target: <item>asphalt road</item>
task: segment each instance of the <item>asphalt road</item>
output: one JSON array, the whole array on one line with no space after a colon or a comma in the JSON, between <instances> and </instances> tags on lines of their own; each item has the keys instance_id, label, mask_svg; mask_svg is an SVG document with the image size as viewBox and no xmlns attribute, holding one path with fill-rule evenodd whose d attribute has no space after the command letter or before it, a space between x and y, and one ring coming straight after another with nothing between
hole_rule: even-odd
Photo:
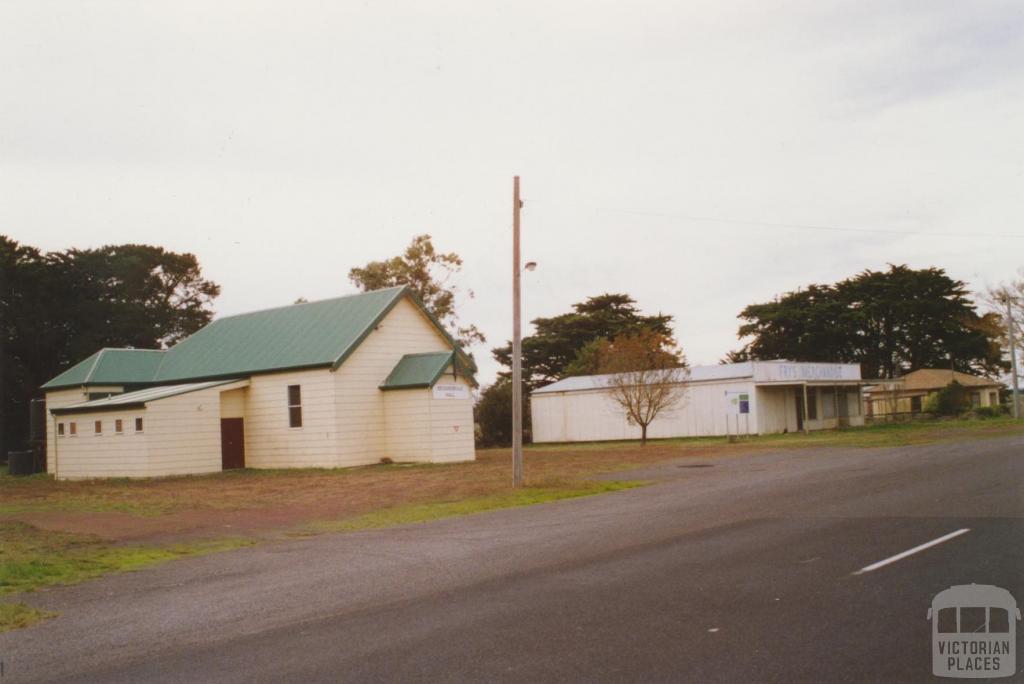
<instances>
[{"instance_id":1,"label":"asphalt road","mask_svg":"<svg viewBox=\"0 0 1024 684\"><path fill-rule=\"evenodd\" d=\"M424 681L711 681L931 681L930 628L925 615L934 594L952 585L972 582L1002 586L1024 601L1024 436L894 449L796 451L698 461L689 458L627 475L659 480L656 485L613 494L380 531L333 535L178 561L147 571L39 593L29 602L61 612L61 618L0 637L3 683L27 681L152 682ZM962 528L971 531L870 572L853 574L861 568Z\"/></svg>"}]
</instances>

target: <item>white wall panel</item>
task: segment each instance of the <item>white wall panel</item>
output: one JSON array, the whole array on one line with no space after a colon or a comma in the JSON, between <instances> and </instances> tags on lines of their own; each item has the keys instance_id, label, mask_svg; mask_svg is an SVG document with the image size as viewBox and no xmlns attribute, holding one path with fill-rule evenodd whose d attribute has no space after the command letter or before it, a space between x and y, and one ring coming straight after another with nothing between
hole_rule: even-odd
<instances>
[{"instance_id":1,"label":"white wall panel","mask_svg":"<svg viewBox=\"0 0 1024 684\"><path fill-rule=\"evenodd\" d=\"M559 442L639 439L641 431L639 426L629 424L622 409L611 397L607 390L536 394L530 399L534 442ZM678 408L661 413L648 428L648 437L656 438L692 436L725 435L728 415L730 433L736 430L736 419L730 412L726 392L748 392L750 396L749 432L757 433L758 399L750 382L740 381L692 383L683 402ZM746 418L739 416L739 428L742 433L747 429Z\"/></svg>"}]
</instances>

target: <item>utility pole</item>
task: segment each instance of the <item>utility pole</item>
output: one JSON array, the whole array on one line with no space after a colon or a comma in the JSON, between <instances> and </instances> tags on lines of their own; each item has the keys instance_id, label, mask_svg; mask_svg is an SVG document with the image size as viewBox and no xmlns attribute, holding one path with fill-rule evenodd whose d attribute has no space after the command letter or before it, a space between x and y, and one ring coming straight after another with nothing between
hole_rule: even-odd
<instances>
[{"instance_id":1,"label":"utility pole","mask_svg":"<svg viewBox=\"0 0 1024 684\"><path fill-rule=\"evenodd\" d=\"M1014 418L1020 418L1020 407L1018 377L1017 358L1017 354L1014 331L1014 323L1012 315L1011 300L1008 293L1004 293L1006 309L1009 349L1011 358L1013 412Z\"/></svg>"},{"instance_id":2,"label":"utility pole","mask_svg":"<svg viewBox=\"0 0 1024 684\"><path fill-rule=\"evenodd\" d=\"M513 328L512 351L512 422L513 487L518 488L523 486L522 419L521 314L520 282L521 278L520 255L520 218L521 206L519 177L515 175L513 193Z\"/></svg>"}]
</instances>

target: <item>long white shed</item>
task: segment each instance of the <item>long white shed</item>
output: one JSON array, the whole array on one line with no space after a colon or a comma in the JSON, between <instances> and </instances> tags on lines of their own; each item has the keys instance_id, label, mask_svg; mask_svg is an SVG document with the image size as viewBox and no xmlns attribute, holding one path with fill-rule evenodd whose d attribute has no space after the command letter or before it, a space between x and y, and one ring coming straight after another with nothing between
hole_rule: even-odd
<instances>
[{"instance_id":1,"label":"long white shed","mask_svg":"<svg viewBox=\"0 0 1024 684\"><path fill-rule=\"evenodd\" d=\"M797 432L863 424L860 369L858 364L791 362L785 361L753 361L740 363L692 367L685 383L686 397L680 405L659 415L649 427L648 438ZM611 397L607 375L569 377L534 391L531 398L532 434L534 442L564 442L639 439L640 426L629 424L623 410Z\"/></svg>"}]
</instances>

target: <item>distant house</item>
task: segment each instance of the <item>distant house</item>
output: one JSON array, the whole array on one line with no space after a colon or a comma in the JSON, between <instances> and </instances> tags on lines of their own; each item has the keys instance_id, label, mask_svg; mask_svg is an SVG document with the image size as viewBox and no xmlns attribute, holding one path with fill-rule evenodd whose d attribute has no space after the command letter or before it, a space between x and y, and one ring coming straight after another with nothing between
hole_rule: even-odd
<instances>
[{"instance_id":1,"label":"distant house","mask_svg":"<svg viewBox=\"0 0 1024 684\"><path fill-rule=\"evenodd\" d=\"M868 416L879 416L918 413L922 412L929 395L938 391L955 381L964 386L967 391L972 407L993 406L999 405L999 393L1002 383L982 377L947 369L919 369L896 379L871 385L865 388L865 401Z\"/></svg>"},{"instance_id":2,"label":"distant house","mask_svg":"<svg viewBox=\"0 0 1024 684\"><path fill-rule=\"evenodd\" d=\"M692 367L686 382L686 399L682 404L657 416L649 427L650 438L796 432L862 425L860 368L858 364L790 362L786 361L750 361L739 363ZM531 396L533 442L566 442L635 439L640 437L640 428L628 422L623 411L611 396L607 375L569 377L534 391Z\"/></svg>"},{"instance_id":3,"label":"distant house","mask_svg":"<svg viewBox=\"0 0 1024 684\"><path fill-rule=\"evenodd\" d=\"M46 383L47 431L47 470L59 478L142 477L215 472L232 468L340 467L374 463L381 460L439 462L471 460L475 457L471 389L474 383L472 363L408 288L397 288L219 318L168 350L103 349Z\"/></svg>"}]
</instances>

